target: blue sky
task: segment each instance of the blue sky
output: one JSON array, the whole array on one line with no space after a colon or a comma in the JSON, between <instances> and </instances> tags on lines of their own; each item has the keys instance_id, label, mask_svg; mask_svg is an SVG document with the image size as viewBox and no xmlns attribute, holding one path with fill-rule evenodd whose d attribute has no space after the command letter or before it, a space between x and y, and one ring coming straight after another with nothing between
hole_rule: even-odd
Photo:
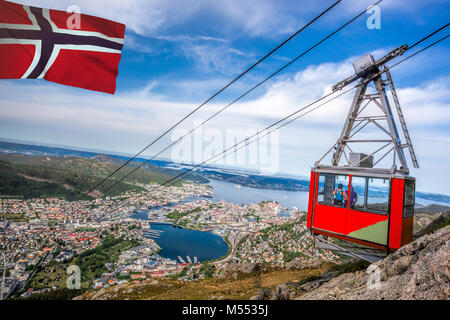
<instances>
[{"instance_id":1,"label":"blue sky","mask_svg":"<svg viewBox=\"0 0 450 320\"><path fill-rule=\"evenodd\" d=\"M20 3L64 10L71 5L78 5L83 12L119 21L127 25L125 45L121 62L116 96L111 96L36 80L0 81L0 137L124 153L135 153L242 71L333 2L327 1L226 0L222 1L202 0L183 1L161 0L112 0L106 1L68 0L21 0ZM207 125L205 129L252 128L257 130L319 97L333 84L352 73L351 61L370 51L377 57L402 44L409 44L448 22L450 2L440 0L386 1L381 2L381 30L369 30L366 26L367 14L310 53ZM450 41L446 41L401 65L392 72L421 166L421 170L413 170L420 190L450 194L448 162L450 158L450 106L449 63ZM280 173L306 176L311 166L334 142L339 134L351 100L350 95L294 123L280 132ZM190 130L195 122L204 119L368 6L374 1L358 0L344 0L337 7L293 40L188 121L182 127ZM149 150L146 155L155 154L170 141L170 135Z\"/></svg>"}]
</instances>

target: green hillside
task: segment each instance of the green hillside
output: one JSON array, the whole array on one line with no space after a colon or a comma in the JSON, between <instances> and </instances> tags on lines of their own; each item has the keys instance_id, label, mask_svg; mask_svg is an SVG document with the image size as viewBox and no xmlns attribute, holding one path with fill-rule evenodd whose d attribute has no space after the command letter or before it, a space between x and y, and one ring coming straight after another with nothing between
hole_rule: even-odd
<instances>
[{"instance_id":1,"label":"green hillside","mask_svg":"<svg viewBox=\"0 0 450 320\"><path fill-rule=\"evenodd\" d=\"M83 194L119 167L119 165L82 158L74 157L62 157L30 156L15 154L0 154L0 196L12 196L28 198L37 197L63 197L70 200L88 199ZM104 190L118 181L116 180L107 181L99 190L95 190L91 196L112 196L119 195L127 191L142 191L141 187L134 185L137 183L162 183L171 177L149 170L138 170L129 177L108 190ZM133 169L126 167L117 174L118 179Z\"/></svg>"}]
</instances>

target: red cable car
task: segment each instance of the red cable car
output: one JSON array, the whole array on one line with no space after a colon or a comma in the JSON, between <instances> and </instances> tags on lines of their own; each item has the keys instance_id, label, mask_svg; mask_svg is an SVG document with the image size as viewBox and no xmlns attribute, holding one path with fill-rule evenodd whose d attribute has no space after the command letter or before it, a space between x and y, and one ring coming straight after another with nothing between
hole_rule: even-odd
<instances>
[{"instance_id":1,"label":"red cable car","mask_svg":"<svg viewBox=\"0 0 450 320\"><path fill-rule=\"evenodd\" d=\"M415 179L407 175L386 173L370 171L360 171L350 168L339 171L334 168L319 168L312 170L308 213L307 226L313 233L332 237L363 245L388 252L395 250L412 241L414 201ZM335 190L339 190L339 185L343 191L341 195L342 200L337 199Z\"/></svg>"},{"instance_id":2,"label":"red cable car","mask_svg":"<svg viewBox=\"0 0 450 320\"><path fill-rule=\"evenodd\" d=\"M403 150L408 148L414 167L418 168L418 164L391 76L387 67L381 68L386 62L403 53L406 45L394 50L377 62L371 55L364 56L353 63L355 74L334 86L332 90L336 91L355 81L360 80L345 124L340 137L330 150L316 163L311 173L307 225L319 247L339 251L345 254L372 261L411 242L413 230L413 217L415 201L415 178L410 176ZM406 143L402 145L386 91L386 87L390 89ZM391 153L393 163L387 168L380 168L375 166L387 161ZM332 155L330 165L320 164L328 155ZM343 240L343 245L328 241L328 237ZM375 131L384 134L382 138L367 139L374 136ZM354 152L362 146L374 151ZM344 165L340 165L342 155L348 162ZM378 112L369 111L369 104ZM397 169L397 161L401 163Z\"/></svg>"}]
</instances>

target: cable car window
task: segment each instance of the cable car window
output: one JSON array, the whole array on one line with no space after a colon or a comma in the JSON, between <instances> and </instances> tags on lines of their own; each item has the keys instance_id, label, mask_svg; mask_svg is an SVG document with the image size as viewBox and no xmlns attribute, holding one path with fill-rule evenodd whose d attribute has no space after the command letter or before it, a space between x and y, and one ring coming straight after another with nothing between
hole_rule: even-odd
<instances>
[{"instance_id":1,"label":"cable car window","mask_svg":"<svg viewBox=\"0 0 450 320\"><path fill-rule=\"evenodd\" d=\"M347 197L348 191L348 180L349 182L348 176L344 176L340 175L339 176L335 176L335 182L333 192L333 205L339 206L342 207L346 207L347 201L348 195Z\"/></svg>"},{"instance_id":2,"label":"cable car window","mask_svg":"<svg viewBox=\"0 0 450 320\"><path fill-rule=\"evenodd\" d=\"M405 180L405 206L413 206L415 203L415 182L412 180Z\"/></svg>"},{"instance_id":3,"label":"cable car window","mask_svg":"<svg viewBox=\"0 0 450 320\"><path fill-rule=\"evenodd\" d=\"M347 189L349 180L348 176L341 175L327 174L320 174L318 184L318 191L317 202L322 204L339 206L342 207L346 206L347 196Z\"/></svg>"},{"instance_id":4,"label":"cable car window","mask_svg":"<svg viewBox=\"0 0 450 320\"><path fill-rule=\"evenodd\" d=\"M328 205L332 205L333 199L333 194L334 180L335 176L331 174L320 174L319 178L318 195L318 203L326 204Z\"/></svg>"},{"instance_id":5,"label":"cable car window","mask_svg":"<svg viewBox=\"0 0 450 320\"><path fill-rule=\"evenodd\" d=\"M368 178L367 191L367 209L379 211L387 212L389 207L389 196L390 184L389 179Z\"/></svg>"},{"instance_id":6,"label":"cable car window","mask_svg":"<svg viewBox=\"0 0 450 320\"><path fill-rule=\"evenodd\" d=\"M412 217L414 212L415 198L415 181L413 180L405 180L405 193L404 204L403 217L407 218Z\"/></svg>"},{"instance_id":7,"label":"cable car window","mask_svg":"<svg viewBox=\"0 0 450 320\"><path fill-rule=\"evenodd\" d=\"M320 175L319 178L318 187L318 191L317 202L319 203L323 203L324 201L324 191L325 181L325 177L324 175Z\"/></svg>"},{"instance_id":8,"label":"cable car window","mask_svg":"<svg viewBox=\"0 0 450 320\"><path fill-rule=\"evenodd\" d=\"M354 177L353 175L349 194L349 205L351 209L358 209L363 208L365 207L365 203L366 183L367 179L362 177Z\"/></svg>"}]
</instances>

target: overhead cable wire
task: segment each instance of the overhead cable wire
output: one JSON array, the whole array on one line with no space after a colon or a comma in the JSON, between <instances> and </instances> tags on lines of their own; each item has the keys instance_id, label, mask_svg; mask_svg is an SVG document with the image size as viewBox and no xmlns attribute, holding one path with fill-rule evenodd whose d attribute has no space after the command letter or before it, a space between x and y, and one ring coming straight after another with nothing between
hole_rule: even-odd
<instances>
[{"instance_id":1,"label":"overhead cable wire","mask_svg":"<svg viewBox=\"0 0 450 320\"><path fill-rule=\"evenodd\" d=\"M246 141L259 134L267 130L272 128L293 116L294 116L310 107L319 102L331 96L331 95L336 92L332 92L325 95L311 103L301 108L294 112L259 131L255 134L247 138L226 149L220 153L206 160L201 163L196 165L191 168L168 180L164 183L160 185L157 189L172 183L173 182L175 183L184 179L179 179L199 167L204 165L207 162L225 153ZM434 42L420 50L396 63L387 69L391 69L406 61L420 53L421 53L448 38L449 34ZM332 101L337 98L361 85L361 83L352 87L339 95L332 98L326 102L314 108L314 110ZM422 42L438 32L435 31L429 35L428 35L417 42L406 50L405 52L416 46L417 44ZM283 125L280 126L276 129L279 129L303 116L304 115L300 115L293 120L287 122ZM124 205L120 205L120 206L113 209L108 212L109 213L113 212ZM437 30L440 31L449 25L447 25ZM381 74L384 71L380 71ZM310 112L306 112L305 115ZM178 181L174 180L178 179Z\"/></svg>"},{"instance_id":2,"label":"overhead cable wire","mask_svg":"<svg viewBox=\"0 0 450 320\"><path fill-rule=\"evenodd\" d=\"M266 133L262 136L258 136L254 141L250 142L229 154L225 154L220 158L214 161L214 163L230 155L235 153L239 150L248 145L256 142L262 138L283 127L295 121L304 116L338 98L352 90L361 85L359 84L354 86L340 94L325 102L296 117L286 122ZM443 37L411 55L399 61L391 66L386 68L386 70L381 71L376 74L370 79L369 79L364 82L369 82L375 77L385 72L394 68L400 64L421 53L431 47L437 44L446 39L450 36L448 33L447 35ZM231 149L244 142L250 138L254 137L254 135L243 140L230 148ZM211 158L206 161L207 162L218 156L223 155L223 152ZM427 36L427 37L420 41L421 42L424 40L429 38L431 36ZM175 183L186 178L182 178L177 181L173 181ZM433 32L432 36L433 35L437 32ZM415 47L414 45L409 48ZM439 31L443 29L442 27ZM264 129L261 131L265 131ZM191 171L194 172L194 170Z\"/></svg>"},{"instance_id":3,"label":"overhead cable wire","mask_svg":"<svg viewBox=\"0 0 450 320\"><path fill-rule=\"evenodd\" d=\"M84 194L87 195L93 191L116 174L119 171L130 163L138 157L145 151L183 122L224 91L233 84L240 79L249 72L283 46L288 42L306 29L312 24L340 3L343 0L338 0L298 30L288 38L281 43L236 77L222 88L215 93L209 98L165 131L150 143L129 159L121 165L115 170L105 178Z\"/></svg>"},{"instance_id":4,"label":"overhead cable wire","mask_svg":"<svg viewBox=\"0 0 450 320\"><path fill-rule=\"evenodd\" d=\"M201 166L212 159L234 148L238 145L255 136L273 127L282 122L286 119L295 115L299 113L313 105L329 97L336 92L331 92L321 97L307 105L301 108L287 116L263 129L259 131L255 134L249 137L216 155L206 160L199 164L198 164L184 172L168 180L164 183L158 186L156 190L160 189L160 188L165 186L170 183L192 171L196 168ZM122 204L118 206L107 212L107 214L111 213L122 207L127 204ZM335 99L334 98L327 101L330 102ZM343 94L341 94L335 97L341 96ZM352 88L347 91L349 91L354 88Z\"/></svg>"},{"instance_id":5,"label":"overhead cable wire","mask_svg":"<svg viewBox=\"0 0 450 320\"><path fill-rule=\"evenodd\" d=\"M244 93L238 97L230 103L221 109L192 129L184 135L170 144L162 150L150 158L140 164L135 168L131 171L122 177L113 184L102 191L106 191L112 188L142 167L159 156L170 148L178 143L187 136L211 120L234 104L274 77L281 72L298 60L317 47L332 37L367 12L364 10L328 35L319 41L311 47L304 51L260 82ZM384 0L379 0L373 5L377 5Z\"/></svg>"}]
</instances>

